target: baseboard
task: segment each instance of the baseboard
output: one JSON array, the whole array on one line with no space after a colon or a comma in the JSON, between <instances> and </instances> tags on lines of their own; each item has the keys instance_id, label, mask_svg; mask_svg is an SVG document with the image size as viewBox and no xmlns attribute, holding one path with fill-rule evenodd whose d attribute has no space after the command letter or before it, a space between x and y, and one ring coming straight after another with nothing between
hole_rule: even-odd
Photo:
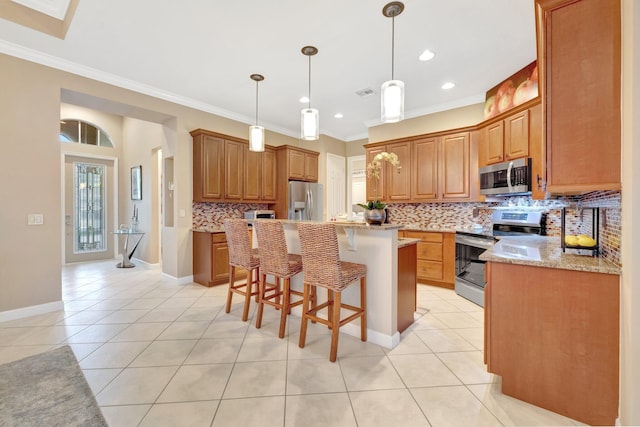
<instances>
[{"instance_id":1,"label":"baseboard","mask_svg":"<svg viewBox=\"0 0 640 427\"><path fill-rule=\"evenodd\" d=\"M60 310L64 310L64 305L62 300L54 302L32 306L11 310L0 312L0 322L10 321L36 315L44 314Z\"/></svg>"},{"instance_id":2,"label":"baseboard","mask_svg":"<svg viewBox=\"0 0 640 427\"><path fill-rule=\"evenodd\" d=\"M193 275L179 277L172 276L166 273L162 272L161 274L162 276L172 280L177 284L183 285L184 284L192 283L193 281Z\"/></svg>"}]
</instances>

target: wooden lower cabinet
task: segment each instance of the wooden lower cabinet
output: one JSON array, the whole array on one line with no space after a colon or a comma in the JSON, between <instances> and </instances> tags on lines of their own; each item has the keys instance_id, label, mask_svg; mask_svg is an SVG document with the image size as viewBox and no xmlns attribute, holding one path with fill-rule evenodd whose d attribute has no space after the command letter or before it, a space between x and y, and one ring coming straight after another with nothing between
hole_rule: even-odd
<instances>
[{"instance_id":1,"label":"wooden lower cabinet","mask_svg":"<svg viewBox=\"0 0 640 427\"><path fill-rule=\"evenodd\" d=\"M398 249L398 307L397 330L401 333L414 322L414 314L416 310L417 298L417 277L416 273L417 249L417 244L412 244Z\"/></svg>"},{"instance_id":2,"label":"wooden lower cabinet","mask_svg":"<svg viewBox=\"0 0 640 427\"><path fill-rule=\"evenodd\" d=\"M224 284L228 284L229 278L229 258L228 247L225 232L214 233L193 231L193 270L194 282L198 283L207 287ZM246 277L246 270L238 269L237 279L241 279Z\"/></svg>"},{"instance_id":3,"label":"wooden lower cabinet","mask_svg":"<svg viewBox=\"0 0 640 427\"><path fill-rule=\"evenodd\" d=\"M404 237L422 239L417 245L417 277L418 281L437 286L454 289L455 273L455 233L430 232L405 230L402 232Z\"/></svg>"},{"instance_id":4,"label":"wooden lower cabinet","mask_svg":"<svg viewBox=\"0 0 640 427\"><path fill-rule=\"evenodd\" d=\"M618 275L489 262L486 271L488 281L485 290L485 361L488 371L502 376L502 393L591 425L614 425L618 414L619 394L619 302L620 276Z\"/></svg>"}]
</instances>

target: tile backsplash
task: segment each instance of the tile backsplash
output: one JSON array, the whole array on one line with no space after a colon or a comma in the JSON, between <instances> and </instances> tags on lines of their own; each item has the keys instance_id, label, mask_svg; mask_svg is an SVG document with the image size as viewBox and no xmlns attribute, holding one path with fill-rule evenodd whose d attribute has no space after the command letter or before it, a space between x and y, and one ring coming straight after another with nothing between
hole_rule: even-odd
<instances>
[{"instance_id":1,"label":"tile backsplash","mask_svg":"<svg viewBox=\"0 0 640 427\"><path fill-rule=\"evenodd\" d=\"M620 267L621 205L621 193L614 190L606 192L594 192L583 195L546 200L533 200L527 196L518 196L499 198L493 201L478 203L451 203L391 204L388 210L391 223L412 224L427 228L431 225L435 228L450 228L471 230L474 224L481 224L486 231L492 228L491 215L495 209L538 210L546 212L546 234L550 236L561 236L561 212L563 207L575 207L566 216L567 226L577 234L583 233L589 225L588 218L580 214L580 207L600 207L600 216L599 239L601 256Z\"/></svg>"},{"instance_id":2,"label":"tile backsplash","mask_svg":"<svg viewBox=\"0 0 640 427\"><path fill-rule=\"evenodd\" d=\"M505 197L482 203L432 203L410 204L397 203L388 205L390 223L416 225L427 228L431 225L436 228L472 229L474 224L481 224L486 231L492 229L491 215L495 209L507 209L538 210L546 212L546 234L552 236L561 236L561 211L563 207L576 207L567 212L566 221L570 230L577 234L589 226L587 218L580 214L580 207L600 207L599 243L601 256L620 267L621 209L621 193L616 191L590 193L580 196L575 196L546 200L534 200L526 196ZM256 209L268 209L267 204L201 203L193 203L193 228L221 227L224 219L230 217L242 218L245 211Z\"/></svg>"}]
</instances>

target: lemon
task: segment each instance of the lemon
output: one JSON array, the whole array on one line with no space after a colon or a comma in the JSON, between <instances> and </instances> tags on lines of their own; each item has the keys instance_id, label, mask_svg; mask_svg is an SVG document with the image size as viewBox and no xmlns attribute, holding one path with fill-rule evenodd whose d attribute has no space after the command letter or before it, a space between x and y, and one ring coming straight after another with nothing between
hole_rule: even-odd
<instances>
[{"instance_id":1,"label":"lemon","mask_svg":"<svg viewBox=\"0 0 640 427\"><path fill-rule=\"evenodd\" d=\"M592 238L588 236L583 235L579 235L581 236L578 236L578 243L580 246L587 247L592 247L596 245L596 241Z\"/></svg>"},{"instance_id":2,"label":"lemon","mask_svg":"<svg viewBox=\"0 0 640 427\"><path fill-rule=\"evenodd\" d=\"M576 236L570 235L566 235L565 238L565 243L570 246L576 246L580 243L578 243L579 238Z\"/></svg>"}]
</instances>

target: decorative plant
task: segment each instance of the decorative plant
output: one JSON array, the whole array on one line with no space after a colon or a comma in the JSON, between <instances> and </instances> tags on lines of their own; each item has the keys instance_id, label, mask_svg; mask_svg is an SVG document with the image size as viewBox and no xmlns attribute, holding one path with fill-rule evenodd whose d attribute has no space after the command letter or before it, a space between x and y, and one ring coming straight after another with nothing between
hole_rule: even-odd
<instances>
[{"instance_id":1,"label":"decorative plant","mask_svg":"<svg viewBox=\"0 0 640 427\"><path fill-rule=\"evenodd\" d=\"M377 154L367 166L367 177L373 180L374 190L374 199L365 204L359 204L357 205L367 210L378 209L384 209L387 205L384 203L379 201L377 196L378 182L380 179L380 173L384 162L390 163L396 170L399 174L401 167L397 155L393 153L382 152Z\"/></svg>"}]
</instances>

